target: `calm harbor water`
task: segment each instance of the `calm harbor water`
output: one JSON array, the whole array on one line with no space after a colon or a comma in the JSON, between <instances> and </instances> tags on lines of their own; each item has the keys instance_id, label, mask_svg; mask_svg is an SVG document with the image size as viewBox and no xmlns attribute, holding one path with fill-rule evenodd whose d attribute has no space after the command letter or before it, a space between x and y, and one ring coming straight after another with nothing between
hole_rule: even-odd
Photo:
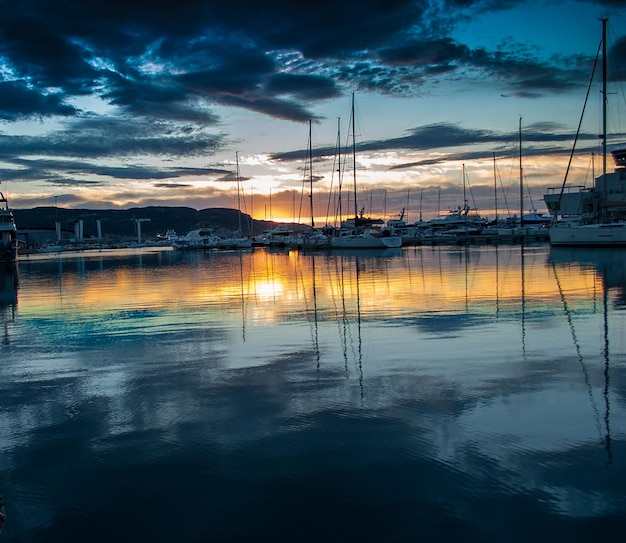
<instances>
[{"instance_id":1,"label":"calm harbor water","mask_svg":"<svg viewBox=\"0 0 626 543\"><path fill-rule=\"evenodd\" d=\"M0 269L0 490L7 518L0 534L1 542L427 541L434 542L623 541L626 527L626 251L552 249L541 244L535 247L419 247L375 253L308 254L262 250L199 254L146 249L22 258L16 269Z\"/></svg>"}]
</instances>

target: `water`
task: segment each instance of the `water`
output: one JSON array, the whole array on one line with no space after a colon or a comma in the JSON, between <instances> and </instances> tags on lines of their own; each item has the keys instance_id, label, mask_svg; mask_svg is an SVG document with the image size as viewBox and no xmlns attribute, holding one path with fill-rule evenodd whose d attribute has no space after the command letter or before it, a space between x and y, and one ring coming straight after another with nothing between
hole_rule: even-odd
<instances>
[{"instance_id":1,"label":"water","mask_svg":"<svg viewBox=\"0 0 626 543\"><path fill-rule=\"evenodd\" d=\"M428 541L433 542L621 541L626 531L626 428L625 403L626 251L553 250L542 247L420 247L380 253L307 254L265 251L189 254L160 250L135 250L22 258L16 271L0 269L0 490L7 515L0 542Z\"/></svg>"}]
</instances>

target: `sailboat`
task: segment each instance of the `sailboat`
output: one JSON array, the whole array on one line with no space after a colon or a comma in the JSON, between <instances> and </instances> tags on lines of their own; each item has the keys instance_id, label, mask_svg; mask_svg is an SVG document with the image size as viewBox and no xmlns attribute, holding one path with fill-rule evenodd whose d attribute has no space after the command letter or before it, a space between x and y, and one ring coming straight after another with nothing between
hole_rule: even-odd
<instances>
[{"instance_id":1,"label":"sailboat","mask_svg":"<svg viewBox=\"0 0 626 543\"><path fill-rule=\"evenodd\" d=\"M300 249L324 249L330 247L330 241L328 235L322 230L315 228L313 193L313 183L314 185L313 170L312 141L312 121L309 119L308 155L308 167L310 191L309 195L311 222L311 230L291 237L287 240L287 246Z\"/></svg>"},{"instance_id":2,"label":"sailboat","mask_svg":"<svg viewBox=\"0 0 626 543\"><path fill-rule=\"evenodd\" d=\"M18 246L17 239L17 228L15 223L12 209L8 205L8 201L2 192L0 192L0 262L15 262L17 259L17 250Z\"/></svg>"},{"instance_id":3,"label":"sailboat","mask_svg":"<svg viewBox=\"0 0 626 543\"><path fill-rule=\"evenodd\" d=\"M507 220L506 226L497 229L498 235L506 238L518 240L522 242L525 240L545 240L549 237L547 227L551 221L550 217L546 216L542 213L537 212L531 202L532 208L528 213L524 213L524 171L522 163L523 154L522 149L522 118L520 116L518 124L519 146L519 219L515 215Z\"/></svg>"},{"instance_id":4,"label":"sailboat","mask_svg":"<svg viewBox=\"0 0 626 543\"><path fill-rule=\"evenodd\" d=\"M429 226L430 230L427 237L436 237L440 241L452 241L456 242L465 241L469 241L480 233L486 221L480 217L478 213L469 206L467 198L467 177L464 163L462 168L463 200L463 206L458 205L456 209L450 209L447 215L442 218L436 219L429 221Z\"/></svg>"},{"instance_id":5,"label":"sailboat","mask_svg":"<svg viewBox=\"0 0 626 543\"><path fill-rule=\"evenodd\" d=\"M402 238L387 229L383 230L379 229L385 221L363 217L363 209L359 214L357 202L356 156L355 116L354 97L354 92L352 97L351 119L352 123L352 144L353 166L354 212L354 217L343 221L339 230L333 232L331 239L331 248L336 249L375 249L398 248L402 246Z\"/></svg>"},{"instance_id":6,"label":"sailboat","mask_svg":"<svg viewBox=\"0 0 626 543\"><path fill-rule=\"evenodd\" d=\"M607 18L602 20L602 98L603 102L602 113L602 126L603 166L602 175L595 180L594 188L590 191L592 200L591 211L565 218L566 209L561 206L561 194L556 202L547 202L550 208L554 210L555 216L561 215L561 220L555 221L549 229L550 243L554 246L570 246L611 247L626 246L626 149L621 149L611 152L617 169L612 173L607 173L607 57L606 34ZM586 193L580 192L580 200L582 203Z\"/></svg>"},{"instance_id":7,"label":"sailboat","mask_svg":"<svg viewBox=\"0 0 626 543\"><path fill-rule=\"evenodd\" d=\"M218 239L215 244L215 248L222 249L247 249L252 247L252 240L248 237L244 237L242 234L242 217L241 206L240 183L240 173L239 168L238 153L236 153L236 170L237 192L238 220L238 229L235 236L231 237L223 238Z\"/></svg>"}]
</instances>

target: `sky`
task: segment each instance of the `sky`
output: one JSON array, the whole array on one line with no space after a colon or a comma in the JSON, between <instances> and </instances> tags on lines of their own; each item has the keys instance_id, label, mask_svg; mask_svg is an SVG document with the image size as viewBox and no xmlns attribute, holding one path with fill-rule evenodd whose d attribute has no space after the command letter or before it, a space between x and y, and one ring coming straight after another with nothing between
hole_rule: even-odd
<instances>
[{"instance_id":1,"label":"sky","mask_svg":"<svg viewBox=\"0 0 626 543\"><path fill-rule=\"evenodd\" d=\"M349 0L306 5L290 0L179 0L173 3L162 0L0 0L0 188L14 208L49 207L105 209L153 206L237 207L259 219L311 222L310 200L317 225L337 220L339 184L344 215L356 209L374 217L397 218L404 208L406 220L429 219L465 203L487 217L545 208L542 198L547 189L563 185L579 121L581 129L566 184L589 186L600 170L601 99L599 74L589 83L601 36L601 18L608 17L609 147L626 141L623 116L626 79L626 0ZM523 180L524 200L520 202L520 176ZM589 98L581 121L588 86ZM356 150L353 172L352 141Z\"/></svg>"}]
</instances>

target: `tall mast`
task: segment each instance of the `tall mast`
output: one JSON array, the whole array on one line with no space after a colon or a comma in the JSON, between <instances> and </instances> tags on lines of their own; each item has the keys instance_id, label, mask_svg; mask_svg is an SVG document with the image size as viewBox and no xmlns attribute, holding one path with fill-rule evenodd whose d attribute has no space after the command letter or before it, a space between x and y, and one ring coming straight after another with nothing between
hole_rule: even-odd
<instances>
[{"instance_id":1,"label":"tall mast","mask_svg":"<svg viewBox=\"0 0 626 543\"><path fill-rule=\"evenodd\" d=\"M383 215L386 219L387 215L387 191L385 188L384 192L383 205ZM370 211L372 207L370 203Z\"/></svg>"},{"instance_id":2,"label":"tall mast","mask_svg":"<svg viewBox=\"0 0 626 543\"><path fill-rule=\"evenodd\" d=\"M341 130L340 132L341 120L339 116L337 119L337 145L338 183L338 204L339 218L340 224L343 219L342 210L342 185L343 175L341 159Z\"/></svg>"},{"instance_id":3,"label":"tall mast","mask_svg":"<svg viewBox=\"0 0 626 543\"><path fill-rule=\"evenodd\" d=\"M410 189L407 189L407 201L406 214L404 220L408 222L409 211L410 207Z\"/></svg>"},{"instance_id":4,"label":"tall mast","mask_svg":"<svg viewBox=\"0 0 626 543\"><path fill-rule=\"evenodd\" d=\"M236 152L236 171L237 193L238 219L238 235L241 236L242 234L241 213L240 190L240 175L239 171L238 152Z\"/></svg>"},{"instance_id":5,"label":"tall mast","mask_svg":"<svg viewBox=\"0 0 626 543\"><path fill-rule=\"evenodd\" d=\"M422 212L423 194L423 188L420 193L420 197L419 216L419 221L422 222Z\"/></svg>"},{"instance_id":6,"label":"tall mast","mask_svg":"<svg viewBox=\"0 0 626 543\"><path fill-rule=\"evenodd\" d=\"M465 165L463 162L462 167L462 177L463 187L463 191L464 211L467 207L466 184L466 182Z\"/></svg>"},{"instance_id":7,"label":"tall mast","mask_svg":"<svg viewBox=\"0 0 626 543\"><path fill-rule=\"evenodd\" d=\"M463 162L462 167L463 194L464 206L463 210L464 218L464 222L467 223L468 207L466 193L466 182L465 165Z\"/></svg>"},{"instance_id":8,"label":"tall mast","mask_svg":"<svg viewBox=\"0 0 626 543\"><path fill-rule=\"evenodd\" d=\"M493 156L493 165L494 187L494 194L495 216L495 220L497 226L498 218L498 211L497 188L497 183L496 160L496 156L494 151Z\"/></svg>"},{"instance_id":9,"label":"tall mast","mask_svg":"<svg viewBox=\"0 0 626 543\"><path fill-rule=\"evenodd\" d=\"M313 163L312 156L312 131L311 127L313 122L309 119L309 153L310 187L310 192L309 196L310 200L311 224L312 229L315 227L314 220L313 189L313 178L312 167Z\"/></svg>"},{"instance_id":10,"label":"tall mast","mask_svg":"<svg viewBox=\"0 0 626 543\"><path fill-rule=\"evenodd\" d=\"M441 190L439 187L438 192L437 209L437 216L439 219L440 213L440 194Z\"/></svg>"},{"instance_id":11,"label":"tall mast","mask_svg":"<svg viewBox=\"0 0 626 543\"><path fill-rule=\"evenodd\" d=\"M603 73L602 86L602 114L603 118L602 123L602 136L603 140L602 145L602 150L603 160L602 164L603 186L603 195L606 200L607 194L606 169L607 165L607 57L606 36L607 18L602 18L602 69Z\"/></svg>"},{"instance_id":12,"label":"tall mast","mask_svg":"<svg viewBox=\"0 0 626 543\"><path fill-rule=\"evenodd\" d=\"M522 119L520 116L519 121L519 171L520 185L519 189L520 195L520 226L523 227L524 220L523 219L523 213L524 209L523 202L523 179L522 156Z\"/></svg>"},{"instance_id":13,"label":"tall mast","mask_svg":"<svg viewBox=\"0 0 626 543\"><path fill-rule=\"evenodd\" d=\"M356 174L356 146L355 123L355 116L354 91L352 94L352 105L351 109L352 117L352 136L353 158L353 175L354 197L355 222L355 226L357 225L358 219L357 197Z\"/></svg>"}]
</instances>

